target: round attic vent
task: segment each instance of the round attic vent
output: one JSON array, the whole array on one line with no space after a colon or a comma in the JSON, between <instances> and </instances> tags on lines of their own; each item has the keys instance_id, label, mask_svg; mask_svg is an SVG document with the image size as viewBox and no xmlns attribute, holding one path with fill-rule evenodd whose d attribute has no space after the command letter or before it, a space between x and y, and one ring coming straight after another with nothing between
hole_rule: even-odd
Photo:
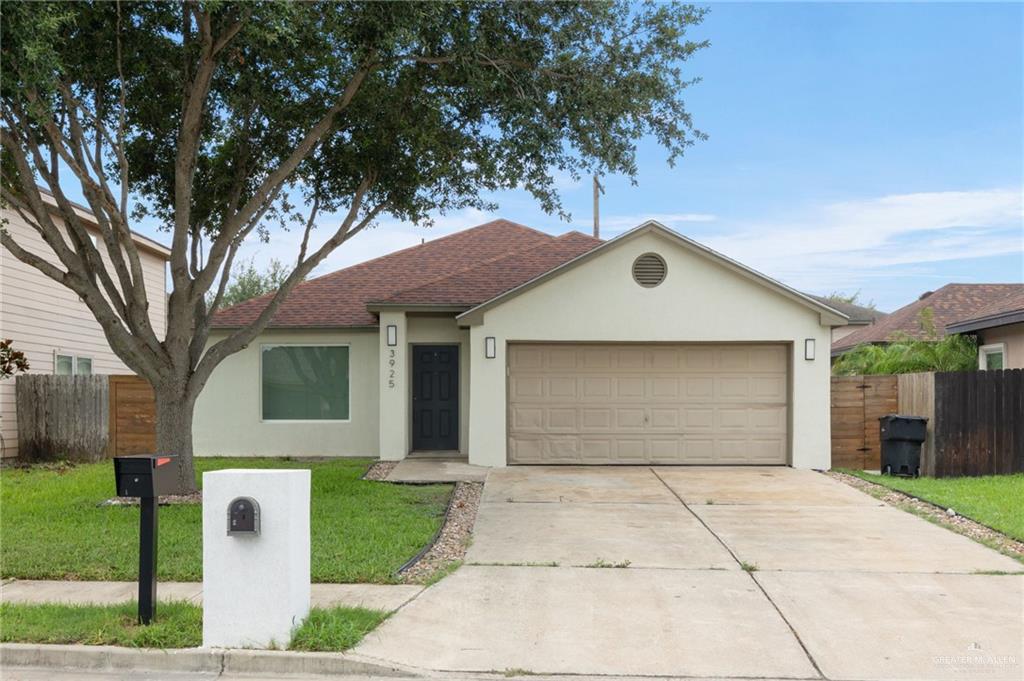
<instances>
[{"instance_id":1,"label":"round attic vent","mask_svg":"<svg viewBox=\"0 0 1024 681\"><path fill-rule=\"evenodd\" d=\"M653 253L647 253L638 257L634 262L632 268L632 273L635 281L642 286L647 287L654 287L662 283L666 276L667 269L665 261L658 255Z\"/></svg>"}]
</instances>

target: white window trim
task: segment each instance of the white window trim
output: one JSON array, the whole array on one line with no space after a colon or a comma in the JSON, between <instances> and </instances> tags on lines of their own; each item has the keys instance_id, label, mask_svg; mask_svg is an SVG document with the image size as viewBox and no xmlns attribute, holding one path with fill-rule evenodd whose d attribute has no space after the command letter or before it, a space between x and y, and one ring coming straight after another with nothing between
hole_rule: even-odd
<instances>
[{"instance_id":1,"label":"white window trim","mask_svg":"<svg viewBox=\"0 0 1024 681\"><path fill-rule=\"evenodd\" d=\"M94 357L87 355L78 355L68 352L54 349L53 354L53 375L95 375L94 370L87 374L79 374L77 368L79 359L88 359L90 362L90 367L94 369L95 361ZM72 361L72 370L71 374L57 374L57 357L70 357Z\"/></svg>"},{"instance_id":2,"label":"white window trim","mask_svg":"<svg viewBox=\"0 0 1024 681\"><path fill-rule=\"evenodd\" d=\"M353 422L354 404L352 400L352 351L350 343L268 343L259 345L258 372L259 376L258 387L259 392L258 409L258 418L260 423L271 424L348 424ZM263 354L266 349L276 348L277 347L343 347L348 348L348 393L349 419L264 419L263 414Z\"/></svg>"},{"instance_id":3,"label":"white window trim","mask_svg":"<svg viewBox=\"0 0 1024 681\"><path fill-rule=\"evenodd\" d=\"M986 359L989 354L1001 354L1003 358L1003 366L1006 367L1007 359L1005 342L981 345L978 349L978 366L979 370L988 370L986 367Z\"/></svg>"}]
</instances>

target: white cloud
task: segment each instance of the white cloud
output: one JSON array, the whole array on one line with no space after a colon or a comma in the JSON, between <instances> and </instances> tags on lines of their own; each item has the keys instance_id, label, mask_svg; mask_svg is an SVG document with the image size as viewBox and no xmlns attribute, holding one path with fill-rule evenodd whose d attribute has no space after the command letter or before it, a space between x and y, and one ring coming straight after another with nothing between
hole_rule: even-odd
<instances>
[{"instance_id":1,"label":"white cloud","mask_svg":"<svg viewBox=\"0 0 1024 681\"><path fill-rule=\"evenodd\" d=\"M715 234L702 239L711 247L795 286L818 291L844 287L840 282L858 282L881 273L895 276L895 268L1021 252L1024 245L1024 208L1021 189L998 188L981 190L916 193L826 204L810 210L789 222L770 221L734 224L729 232Z\"/></svg>"}]
</instances>

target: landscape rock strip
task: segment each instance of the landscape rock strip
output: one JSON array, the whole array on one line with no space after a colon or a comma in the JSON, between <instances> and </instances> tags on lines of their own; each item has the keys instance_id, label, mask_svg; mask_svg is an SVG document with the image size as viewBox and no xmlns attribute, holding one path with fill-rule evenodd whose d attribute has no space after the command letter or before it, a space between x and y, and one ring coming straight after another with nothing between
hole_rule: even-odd
<instances>
[{"instance_id":1,"label":"landscape rock strip","mask_svg":"<svg viewBox=\"0 0 1024 681\"><path fill-rule=\"evenodd\" d=\"M947 509L893 489L842 472L828 471L826 475L861 491L887 504L921 515L938 524L977 541L994 545L1004 552L1024 559L1024 542L1017 540L980 523L956 513L956 509Z\"/></svg>"}]
</instances>

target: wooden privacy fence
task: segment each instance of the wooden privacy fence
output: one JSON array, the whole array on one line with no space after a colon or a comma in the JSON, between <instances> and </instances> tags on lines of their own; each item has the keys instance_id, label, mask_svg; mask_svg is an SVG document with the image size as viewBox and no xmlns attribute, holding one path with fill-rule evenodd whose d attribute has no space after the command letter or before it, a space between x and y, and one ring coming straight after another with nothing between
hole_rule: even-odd
<instances>
[{"instance_id":1,"label":"wooden privacy fence","mask_svg":"<svg viewBox=\"0 0 1024 681\"><path fill-rule=\"evenodd\" d=\"M880 469L880 458L878 417L890 413L928 418L927 437L921 452L921 475L937 477L972 476L1024 472L1024 369L905 374L897 376L832 377L832 467Z\"/></svg>"},{"instance_id":2,"label":"wooden privacy fence","mask_svg":"<svg viewBox=\"0 0 1024 681\"><path fill-rule=\"evenodd\" d=\"M938 477L971 476L1024 472L1024 369L1013 370L937 373L934 377L934 410L935 432L934 475Z\"/></svg>"},{"instance_id":3,"label":"wooden privacy fence","mask_svg":"<svg viewBox=\"0 0 1024 681\"><path fill-rule=\"evenodd\" d=\"M832 468L880 469L879 417L897 411L897 381L895 376L887 375L851 376L831 377L831 388Z\"/></svg>"},{"instance_id":4,"label":"wooden privacy fence","mask_svg":"<svg viewBox=\"0 0 1024 681\"><path fill-rule=\"evenodd\" d=\"M60 376L40 374L26 374L16 378L16 399L19 458L30 461L61 460L94 461L113 455L143 453L155 449L155 404L151 388L144 380L134 376Z\"/></svg>"}]
</instances>

